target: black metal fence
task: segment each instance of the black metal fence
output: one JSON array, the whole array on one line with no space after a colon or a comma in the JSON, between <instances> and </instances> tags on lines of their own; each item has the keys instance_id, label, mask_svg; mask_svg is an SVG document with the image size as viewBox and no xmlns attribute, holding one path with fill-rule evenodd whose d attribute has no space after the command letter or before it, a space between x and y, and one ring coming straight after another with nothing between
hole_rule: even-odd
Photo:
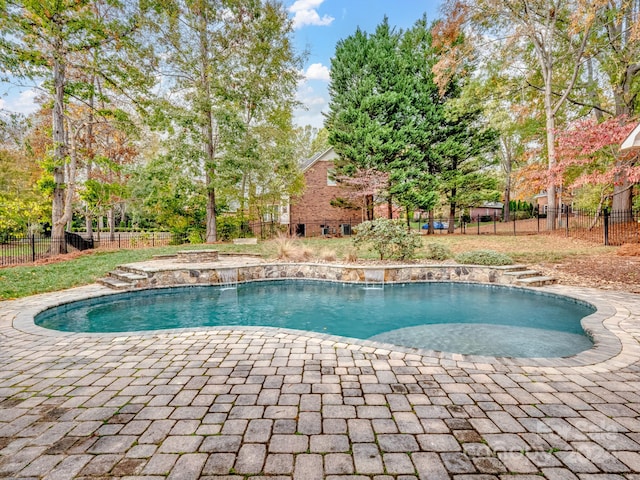
<instances>
[{"instance_id":1,"label":"black metal fence","mask_svg":"<svg viewBox=\"0 0 640 480\"><path fill-rule=\"evenodd\" d=\"M503 222L500 216L473 218L457 226L457 232L467 234L524 235L543 234L558 235L586 240L595 243L614 246L626 243L640 243L640 211L636 210L616 211L605 209L595 211L566 208L560 208L552 211L548 209L542 212L534 211L534 216L530 218L518 219L515 215L510 222Z\"/></svg>"},{"instance_id":2,"label":"black metal fence","mask_svg":"<svg viewBox=\"0 0 640 480\"><path fill-rule=\"evenodd\" d=\"M187 242L187 238L183 235L177 235L166 232L122 232L111 235L103 232L89 240L86 235L75 233L65 232L65 236L61 238L35 234L10 236L6 235L0 238L0 266L14 265L33 262L51 257L53 252L64 251L84 250L93 248L108 249L122 249L141 248L168 245L179 245Z\"/></svg>"},{"instance_id":3,"label":"black metal fence","mask_svg":"<svg viewBox=\"0 0 640 480\"><path fill-rule=\"evenodd\" d=\"M516 218L505 223L498 215L472 218L453 226L453 233L471 235L558 235L586 240L598 244L617 246L627 243L640 243L640 210L612 211L605 209L594 211L561 208L555 211L535 212L532 218ZM44 235L0 236L0 266L14 265L32 262L51 257L51 252L81 250L90 248L107 249L130 249L204 242L204 238L173 234L168 232L123 232L95 234L91 240L81 233L74 234L67 232L64 238L54 238ZM279 234L287 234L302 237L337 237L350 236L358 223L352 220L322 221L307 222L296 220L287 225L274 222L247 222L233 231L219 232L219 240L226 240L241 237L273 238ZM433 223L437 234L446 234L449 229L448 222L441 220Z\"/></svg>"}]
</instances>

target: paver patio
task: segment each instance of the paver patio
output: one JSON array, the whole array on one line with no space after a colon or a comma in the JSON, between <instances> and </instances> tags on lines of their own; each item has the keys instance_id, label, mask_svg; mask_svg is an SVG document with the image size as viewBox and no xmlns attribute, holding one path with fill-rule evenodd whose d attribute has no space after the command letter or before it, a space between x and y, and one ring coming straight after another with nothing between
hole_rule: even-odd
<instances>
[{"instance_id":1,"label":"paver patio","mask_svg":"<svg viewBox=\"0 0 640 480\"><path fill-rule=\"evenodd\" d=\"M44 330L33 325L33 314L50 304L107 292L106 287L92 286L0 303L0 477L63 479L79 478L176 479L206 478L337 479L347 477L378 480L527 478L568 479L640 479L640 297L630 294L559 286L545 287L546 291L570 294L597 303L603 313L596 328L605 333L598 356L564 360L493 359L404 349L314 334L262 328L185 330L127 334L69 334Z\"/></svg>"}]
</instances>

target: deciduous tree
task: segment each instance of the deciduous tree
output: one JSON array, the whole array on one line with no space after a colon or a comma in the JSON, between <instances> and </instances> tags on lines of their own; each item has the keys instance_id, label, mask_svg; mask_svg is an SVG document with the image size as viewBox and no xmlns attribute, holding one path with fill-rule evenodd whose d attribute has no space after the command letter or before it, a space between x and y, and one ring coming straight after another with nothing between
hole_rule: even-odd
<instances>
[{"instance_id":1,"label":"deciduous tree","mask_svg":"<svg viewBox=\"0 0 640 480\"><path fill-rule=\"evenodd\" d=\"M605 0L586 2L579 0L453 0L448 3L449 14L440 31L439 37L443 44L452 46L437 67L442 74L439 78L444 81L456 72L459 63L464 57L458 39L460 31L469 24L485 33L481 40L487 43L489 37L508 50L518 47L524 42L526 48L519 50L526 54L519 59L539 74L539 84L532 78L531 87L541 91L544 107L547 163L549 170L553 170L557 162L555 134L559 115L581 74L588 43L599 11ZM549 211L548 218L549 228L555 228L556 184L548 183L547 190Z\"/></svg>"},{"instance_id":2,"label":"deciduous tree","mask_svg":"<svg viewBox=\"0 0 640 480\"><path fill-rule=\"evenodd\" d=\"M51 161L53 182L52 195L52 235L59 240L63 238L65 225L71 219L74 179L68 176L76 171L69 150L70 137L65 117L70 99L77 96L85 87L73 72L91 69L105 76L115 87L121 79L132 80L124 73L136 68L129 63L124 63L119 52L133 40L133 33L139 24L140 16L136 6L129 2L109 2L101 0L22 0L0 3L0 28L3 32L0 42L0 64L12 79L38 81L43 80L42 89L51 99L52 109L52 144ZM99 49L110 49L110 59L100 66L87 62L87 55ZM52 242L52 253L61 253L66 249L63 241Z\"/></svg>"},{"instance_id":3,"label":"deciduous tree","mask_svg":"<svg viewBox=\"0 0 640 480\"><path fill-rule=\"evenodd\" d=\"M598 211L608 202L615 208L615 187L623 177L630 183L637 183L640 179L640 169L637 152L621 152L619 148L622 143L637 124L624 116L609 119L599 123L594 117L575 122L558 133L558 165L548 173L554 176L553 181L558 184L564 184L570 189L578 189L585 186L599 186Z\"/></svg>"}]
</instances>

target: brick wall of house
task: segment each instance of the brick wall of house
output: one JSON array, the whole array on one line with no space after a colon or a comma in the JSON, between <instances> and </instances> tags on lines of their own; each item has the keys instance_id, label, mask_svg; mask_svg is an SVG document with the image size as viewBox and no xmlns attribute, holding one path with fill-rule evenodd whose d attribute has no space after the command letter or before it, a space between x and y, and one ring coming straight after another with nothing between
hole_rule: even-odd
<instances>
[{"instance_id":1,"label":"brick wall of house","mask_svg":"<svg viewBox=\"0 0 640 480\"><path fill-rule=\"evenodd\" d=\"M331 201L336 198L344 197L344 187L327 185L327 178L328 172L333 166L333 159L319 159L304 172L306 185L305 193L300 197L292 199L289 216L292 233L296 233L296 225L305 224L305 236L316 236L322 234L321 225L329 229L324 231L325 234L336 235L341 234L341 224L356 225L362 221L362 213L361 209L354 210L335 207L331 205Z\"/></svg>"},{"instance_id":2,"label":"brick wall of house","mask_svg":"<svg viewBox=\"0 0 640 480\"><path fill-rule=\"evenodd\" d=\"M470 209L470 216L474 219L480 216L482 217L501 218L502 214L502 209L491 208L483 207L474 207Z\"/></svg>"}]
</instances>

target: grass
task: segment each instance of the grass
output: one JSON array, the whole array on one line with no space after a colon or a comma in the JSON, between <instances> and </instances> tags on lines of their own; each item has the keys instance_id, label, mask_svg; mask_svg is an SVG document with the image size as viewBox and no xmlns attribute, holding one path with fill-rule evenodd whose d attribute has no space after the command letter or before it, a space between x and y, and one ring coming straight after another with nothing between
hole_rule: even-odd
<instances>
[{"instance_id":1,"label":"grass","mask_svg":"<svg viewBox=\"0 0 640 480\"><path fill-rule=\"evenodd\" d=\"M179 250L211 248L226 252L261 254L265 258L277 259L279 247L277 241L266 241L253 245L235 245L231 244L171 246L131 250L107 251L94 251L57 262L38 265L9 267L0 269L0 299L5 300L64 289L92 283L121 264L150 260L154 255L173 253ZM517 263L533 264L540 263L557 263L584 256L615 252L615 247L598 246L587 242L558 236L537 235L527 236L459 235L437 234L423 237L424 247L418 252L416 259L425 261L428 255L427 243L441 244L456 254L473 250L492 250L507 254ZM354 260L354 250L350 238L311 238L299 241L303 247L313 252L311 261L330 261L345 262ZM376 260L378 256L374 251L359 250L357 254L358 260Z\"/></svg>"}]
</instances>

